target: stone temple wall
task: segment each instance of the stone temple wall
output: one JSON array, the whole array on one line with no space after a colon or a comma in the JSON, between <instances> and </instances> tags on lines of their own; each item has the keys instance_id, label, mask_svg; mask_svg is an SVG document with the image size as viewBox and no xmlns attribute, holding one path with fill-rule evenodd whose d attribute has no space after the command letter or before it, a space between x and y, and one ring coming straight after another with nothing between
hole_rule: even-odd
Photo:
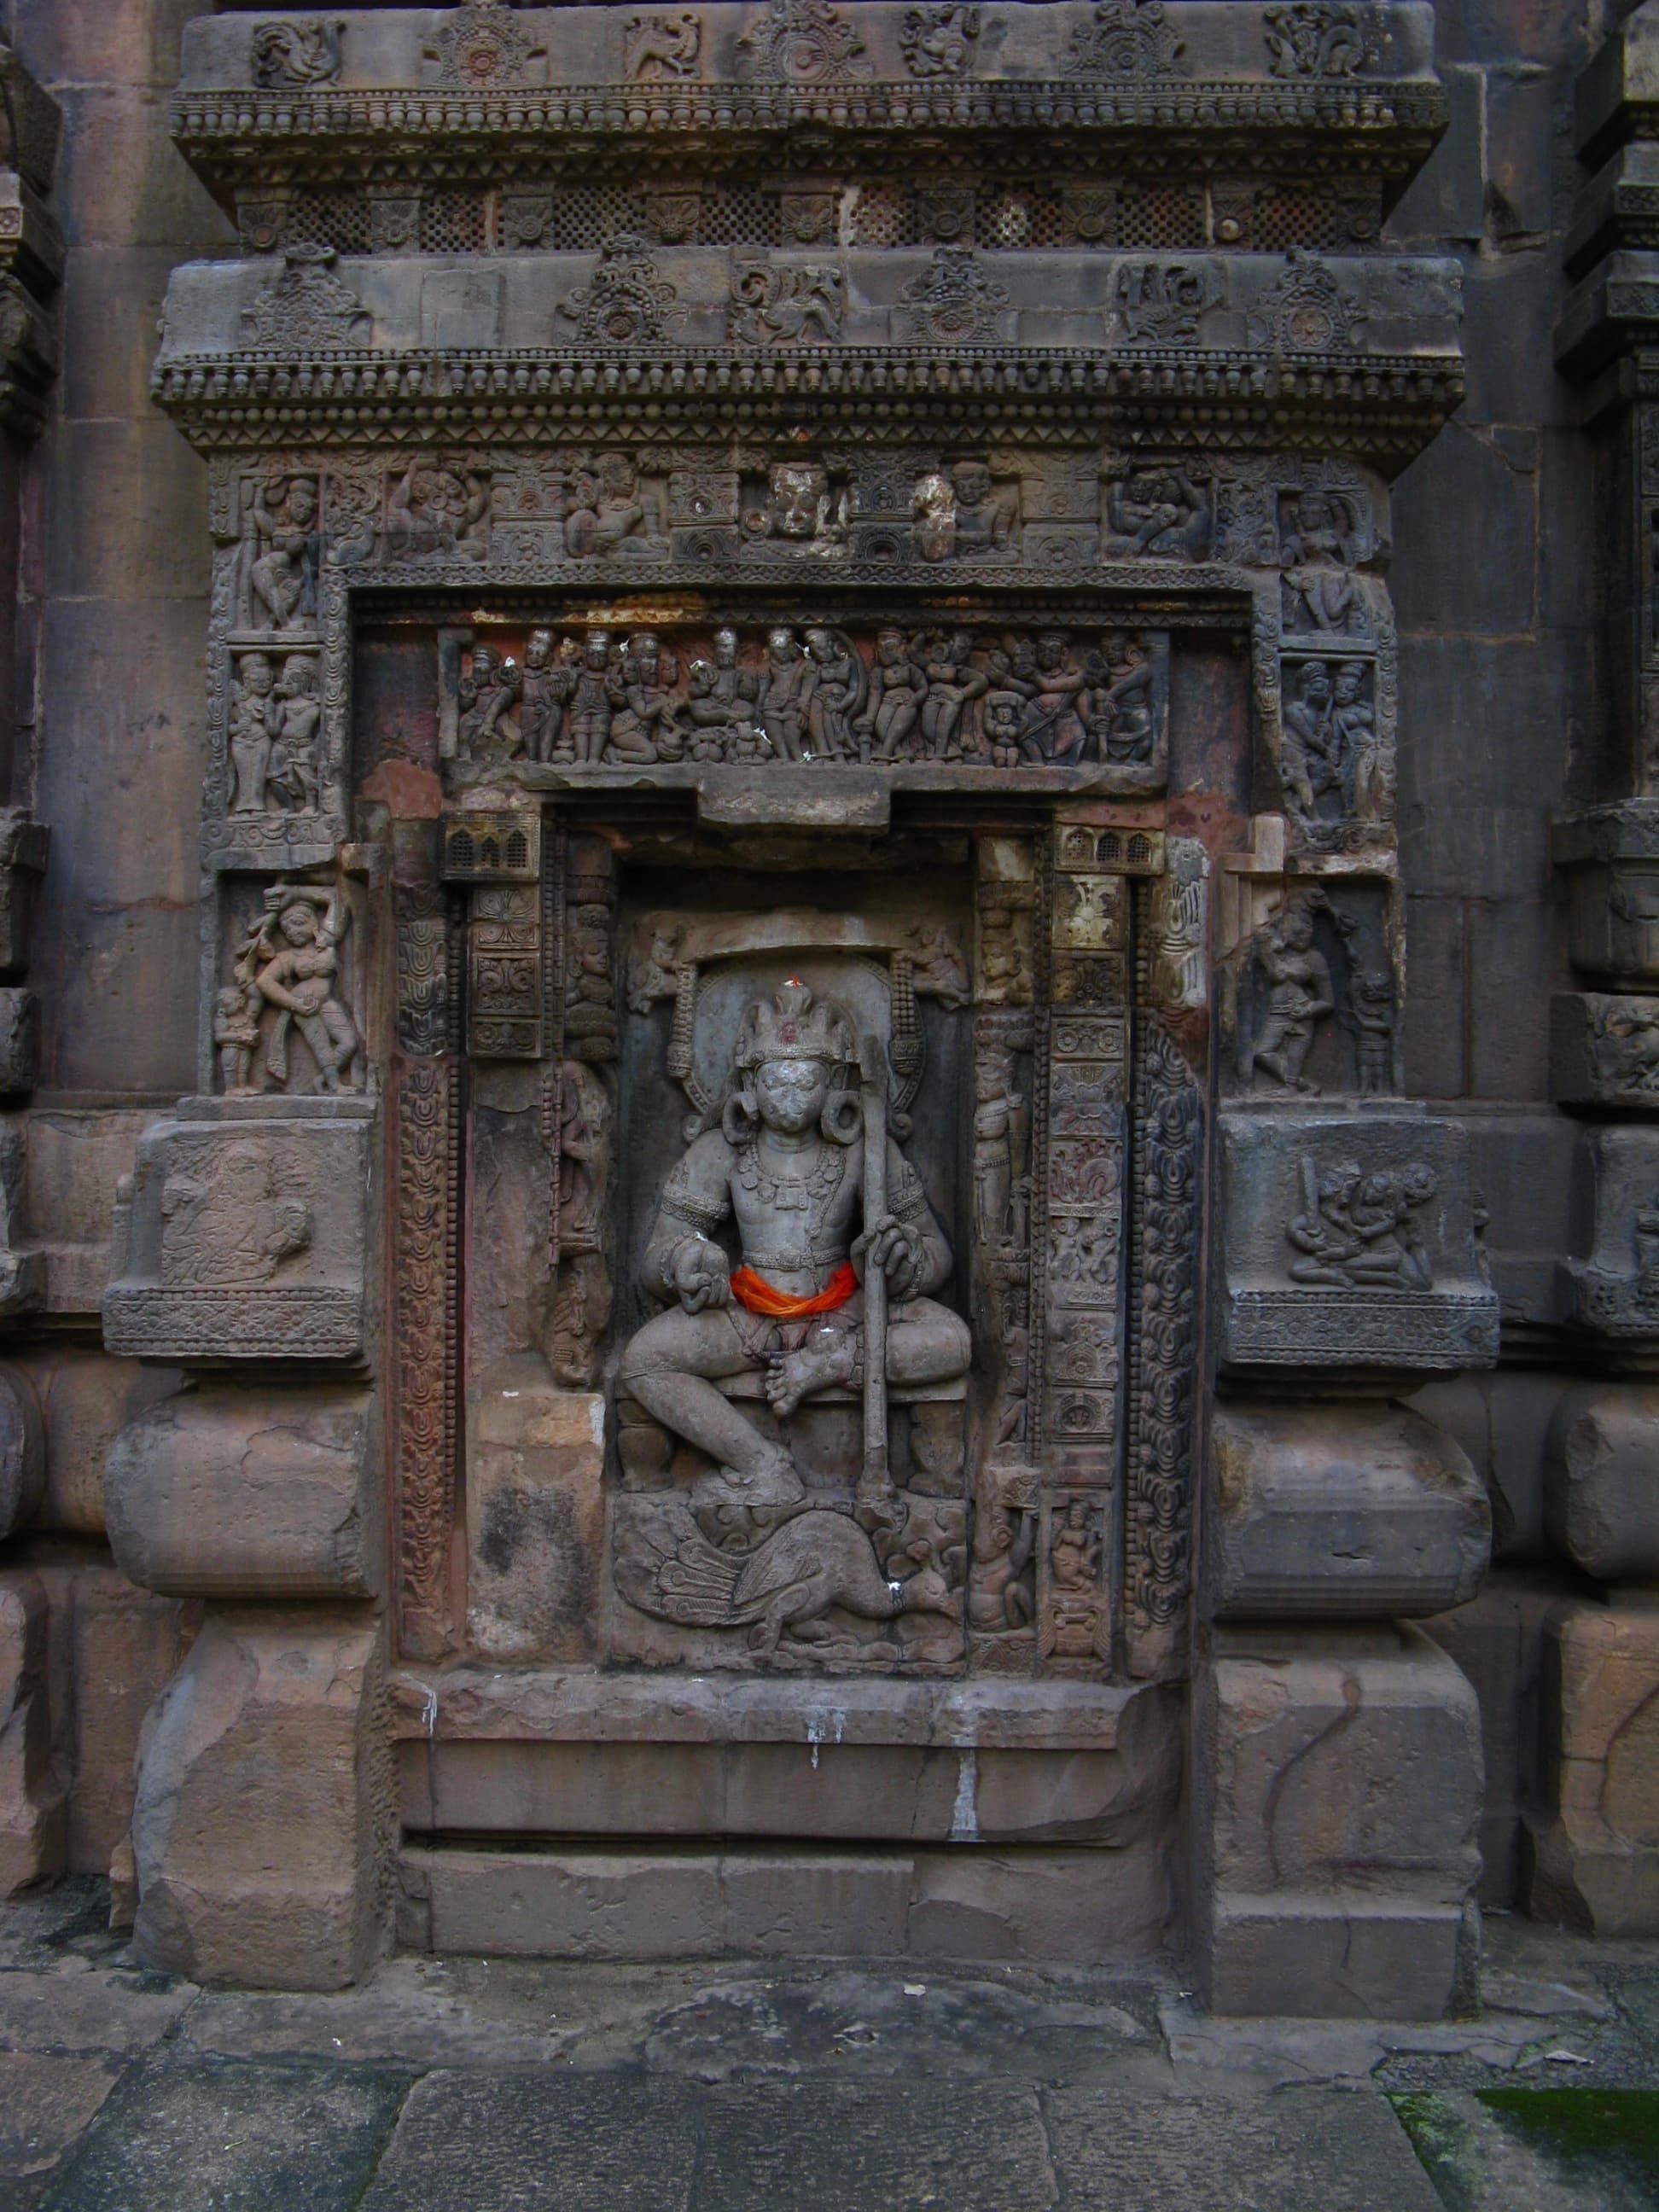
<instances>
[{"instance_id":1,"label":"stone temple wall","mask_svg":"<svg viewBox=\"0 0 1659 2212\"><path fill-rule=\"evenodd\" d=\"M1483 1903L1644 1932L1659 1925L1659 1510L1652 1501L1659 1313L1659 943L1650 199L1659 21L1602 0L712 1L698 8L256 9L179 0L10 0L0 209L0 702L14 692L0 822L0 1492L5 1881L106 1869L146 1956L200 1974L337 1987L389 1943L580 1955L856 1950L1066 1960L1180 1947L1217 2009L1436 2014L1470 1996ZM798 1408L767 1395L800 1340L697 1305L713 1253L818 1291L874 1206L905 1224L832 1325ZM792 1048L831 1070L819 1180L792 1199L754 1085Z\"/></svg>"}]
</instances>

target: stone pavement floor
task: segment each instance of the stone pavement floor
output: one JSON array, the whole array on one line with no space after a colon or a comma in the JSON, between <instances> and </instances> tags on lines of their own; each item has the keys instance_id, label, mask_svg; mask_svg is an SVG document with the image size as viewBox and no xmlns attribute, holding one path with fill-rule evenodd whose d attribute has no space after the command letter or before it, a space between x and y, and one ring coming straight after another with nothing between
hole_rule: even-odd
<instances>
[{"instance_id":1,"label":"stone pavement floor","mask_svg":"<svg viewBox=\"0 0 1659 2212\"><path fill-rule=\"evenodd\" d=\"M204 1988L143 1968L107 1928L102 1886L76 1881L0 1908L0 2212L1611 2212L1659 2205L1659 1942L1603 1944L1505 1919L1489 1920L1484 2016L1449 2027L1206 2021L1170 1971L1120 1974L836 1962L626 1966L396 1957L363 1989L332 1997Z\"/></svg>"}]
</instances>

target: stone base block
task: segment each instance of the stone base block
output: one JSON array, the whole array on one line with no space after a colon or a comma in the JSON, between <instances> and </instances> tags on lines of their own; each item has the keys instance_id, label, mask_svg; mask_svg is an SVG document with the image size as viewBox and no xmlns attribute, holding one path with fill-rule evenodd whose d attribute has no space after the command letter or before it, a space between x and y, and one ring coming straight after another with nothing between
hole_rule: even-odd
<instances>
[{"instance_id":1,"label":"stone base block","mask_svg":"<svg viewBox=\"0 0 1659 2212\"><path fill-rule=\"evenodd\" d=\"M1215 2014L1437 2020L1446 2013L1458 1988L1465 1915L1462 1908L1335 1899L1317 1893L1279 1893L1267 1897L1233 1895L1218 1898L1210 1935L1206 1984L1207 2005Z\"/></svg>"},{"instance_id":2,"label":"stone base block","mask_svg":"<svg viewBox=\"0 0 1659 2212\"><path fill-rule=\"evenodd\" d=\"M1207 1534L1206 1596L1214 1616L1231 1620L1298 1614L1390 1617L1434 1613L1472 1597L1488 1562L1492 1518L1484 1489L1461 1447L1421 1417L1395 1406L1372 1403L1306 1407L1219 1406L1212 1425L1212 1502Z\"/></svg>"},{"instance_id":3,"label":"stone base block","mask_svg":"<svg viewBox=\"0 0 1659 2212\"><path fill-rule=\"evenodd\" d=\"M1607 1935L1659 1935L1659 1601L1606 1607L1572 1601L1553 1610L1546 1624L1544 1656L1545 1790L1550 1814L1534 1838L1529 1906L1534 1917L1565 1920Z\"/></svg>"},{"instance_id":4,"label":"stone base block","mask_svg":"<svg viewBox=\"0 0 1659 2212\"><path fill-rule=\"evenodd\" d=\"M377 1630L364 1616L238 1612L211 1616L186 1661L151 1714L141 1748L132 1832L138 1892L134 1945L145 1961L202 1980L231 1979L258 1986L327 1989L345 1986L363 1972L380 1943L379 1883L392 1810L378 1692L380 1662Z\"/></svg>"},{"instance_id":5,"label":"stone base block","mask_svg":"<svg viewBox=\"0 0 1659 2212\"><path fill-rule=\"evenodd\" d=\"M239 1599L354 1597L371 1594L379 1578L380 1548L373 1401L364 1391L248 1390L223 1386L181 1394L148 1409L118 1435L106 1462L105 1504L111 1544L122 1571L143 1587L169 1594Z\"/></svg>"},{"instance_id":6,"label":"stone base block","mask_svg":"<svg viewBox=\"0 0 1659 2212\"><path fill-rule=\"evenodd\" d=\"M1195 1685L1194 1804L1200 1976L1206 2002L1216 2011L1348 2017L1440 2018L1455 2001L1459 1974L1458 1934L1480 1869L1475 1840L1483 1795L1480 1716L1472 1686L1422 1632L1404 1626L1368 1633L1335 1630L1218 1632Z\"/></svg>"},{"instance_id":7,"label":"stone base block","mask_svg":"<svg viewBox=\"0 0 1659 2212\"><path fill-rule=\"evenodd\" d=\"M1659 1576L1659 1389L1607 1386L1572 1390L1563 1395L1552 1421L1545 1451L1544 1523L1553 1543L1589 1574L1605 1582L1634 1581Z\"/></svg>"},{"instance_id":8,"label":"stone base block","mask_svg":"<svg viewBox=\"0 0 1659 2212\"><path fill-rule=\"evenodd\" d=\"M635 1960L754 1955L784 1957L874 1956L1092 1965L1147 1955L1168 1939L1171 1906L1165 1856L1129 1852L849 1851L707 1850L669 1852L405 1849L398 1859L398 1936L410 1948L523 1957Z\"/></svg>"},{"instance_id":9,"label":"stone base block","mask_svg":"<svg viewBox=\"0 0 1659 2212\"><path fill-rule=\"evenodd\" d=\"M0 1577L0 1895L6 1895L65 1871L66 1806L52 1761L51 1728L46 1691L47 1604L41 1585L33 1575L13 1572Z\"/></svg>"}]
</instances>

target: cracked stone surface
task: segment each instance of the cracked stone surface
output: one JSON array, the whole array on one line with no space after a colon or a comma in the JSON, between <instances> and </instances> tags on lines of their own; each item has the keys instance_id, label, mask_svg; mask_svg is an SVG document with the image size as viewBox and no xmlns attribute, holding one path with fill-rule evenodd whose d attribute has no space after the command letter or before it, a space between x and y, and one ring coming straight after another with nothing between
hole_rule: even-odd
<instances>
[{"instance_id":1,"label":"cracked stone surface","mask_svg":"<svg viewBox=\"0 0 1659 2212\"><path fill-rule=\"evenodd\" d=\"M337 1995L204 1989L135 1966L99 1883L76 1881L0 1908L0 2212L1619 2212L1659 2199L1644 2146L1659 2141L1659 1942L1599 1942L1494 1916L1488 1923L1483 2016L1449 2025L1206 2019L1173 1971L943 1970L865 1961L601 1966L466 1957L392 1957L359 1989Z\"/></svg>"}]
</instances>

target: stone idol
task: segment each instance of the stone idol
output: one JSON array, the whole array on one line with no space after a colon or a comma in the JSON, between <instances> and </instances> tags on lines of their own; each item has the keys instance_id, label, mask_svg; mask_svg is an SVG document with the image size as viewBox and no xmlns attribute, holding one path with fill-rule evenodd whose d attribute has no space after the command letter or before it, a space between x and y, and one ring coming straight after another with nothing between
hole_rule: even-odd
<instances>
[{"instance_id":1,"label":"stone idol","mask_svg":"<svg viewBox=\"0 0 1659 2212\"><path fill-rule=\"evenodd\" d=\"M635 1656L713 1662L958 1661L962 1655L967 1517L963 1502L904 1489L896 1479L890 1423L909 1413L913 1463L935 1462L928 1414L947 1415L956 1435L943 1460L960 1476L969 1330L938 1296L953 1276L952 1246L899 1131L908 1129L918 1059L910 957L898 953L886 975L872 962L800 961L773 985L763 960L722 963L698 988L693 944L677 963L676 1032L696 1008L690 1052L675 1060L695 1104L689 1144L654 1194L640 1264L640 1287L656 1310L625 1343L617 1380L625 1481L615 1516L614 1584L634 1613L679 1632L669 1640L642 1621ZM718 1088L702 1079L725 1055L727 1066Z\"/></svg>"}]
</instances>

